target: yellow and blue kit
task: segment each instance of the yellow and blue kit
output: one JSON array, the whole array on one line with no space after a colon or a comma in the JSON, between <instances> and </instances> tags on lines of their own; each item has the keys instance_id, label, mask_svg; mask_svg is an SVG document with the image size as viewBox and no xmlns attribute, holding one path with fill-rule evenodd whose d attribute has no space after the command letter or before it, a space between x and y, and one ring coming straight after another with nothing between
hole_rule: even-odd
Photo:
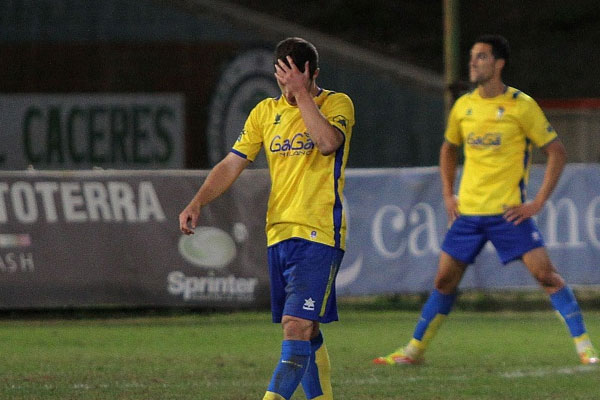
<instances>
[{"instance_id":1,"label":"yellow and blue kit","mask_svg":"<svg viewBox=\"0 0 600 400\"><path fill-rule=\"evenodd\" d=\"M338 248L345 249L346 222L342 207L343 199L342 194L345 181L344 170L347 162L350 142L354 120L354 110L352 102L346 94L320 89L314 101L328 121L344 135L344 142L334 154L324 156L319 152L306 129L298 107L289 105L284 96L264 99L251 112L238 139L231 150L236 154L253 161L261 148L264 148L271 176L271 192L268 205L266 229L268 246L290 238L300 238Z\"/></svg>"},{"instance_id":2,"label":"yellow and blue kit","mask_svg":"<svg viewBox=\"0 0 600 400\"><path fill-rule=\"evenodd\" d=\"M476 90L464 95L457 100L451 110L445 134L445 140L455 145L464 145L465 162L458 195L460 215L498 215L503 213L507 207L519 205L525 201L531 157L532 143L541 148L556 139L557 135L540 108L531 97L512 87L507 87L504 93L493 98L482 98Z\"/></svg>"},{"instance_id":3,"label":"yellow and blue kit","mask_svg":"<svg viewBox=\"0 0 600 400\"><path fill-rule=\"evenodd\" d=\"M533 220L529 219L516 226L506 221L502 216L508 207L516 206L525 202L531 158L532 144L542 147L556 139L557 135L540 108L531 97L512 87L507 87L503 93L493 98L482 98L477 89L464 95L457 100L451 111L445 135L446 141L464 147L465 161L458 196L460 217L454 221L442 244L442 250L459 260L469 264L473 262L487 241L492 241L503 263L513 261L531 249L544 245L543 238Z\"/></svg>"},{"instance_id":4,"label":"yellow and blue kit","mask_svg":"<svg viewBox=\"0 0 600 400\"><path fill-rule=\"evenodd\" d=\"M442 250L456 259L468 264L473 263L488 239L493 243L503 264L519 258L528 251L544 245L543 239L534 221L530 218L516 225L504 219L503 214L507 207L516 206L525 202L532 144L542 147L557 139L557 135L540 108L532 98L512 87L507 87L503 94L492 98L482 98L476 90L459 98L451 110L445 135L445 140L455 145L464 145L465 162L458 197L460 215L452 224L444 239ZM443 320L451 310L456 298L456 293L444 294L434 289L425 304L411 340L405 351L421 357ZM563 316L578 349L590 344L578 304L569 287L566 286L549 296L554 307Z\"/></svg>"},{"instance_id":5,"label":"yellow and blue kit","mask_svg":"<svg viewBox=\"0 0 600 400\"><path fill-rule=\"evenodd\" d=\"M305 125L298 107L290 105L284 96L262 100L251 112L231 152L252 161L263 147L270 171L271 185L266 226L271 293L271 306L273 322L281 322L284 315L325 323L338 320L335 287L335 280L345 249L346 221L343 210L344 173L354 121L354 108L350 99L346 94L320 89L314 99L316 105L330 124L341 132L344 138L342 145L332 154L326 156L320 153ZM329 358L321 334L309 341L283 340L280 362L275 370L264 399L289 399L300 381L308 398L332 399Z\"/></svg>"}]
</instances>

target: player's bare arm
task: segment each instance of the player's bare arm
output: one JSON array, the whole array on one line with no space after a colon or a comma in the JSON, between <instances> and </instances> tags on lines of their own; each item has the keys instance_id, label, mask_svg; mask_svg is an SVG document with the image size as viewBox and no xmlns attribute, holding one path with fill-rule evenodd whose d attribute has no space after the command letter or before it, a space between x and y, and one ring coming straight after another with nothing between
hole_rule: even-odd
<instances>
[{"instance_id":1,"label":"player's bare arm","mask_svg":"<svg viewBox=\"0 0 600 400\"><path fill-rule=\"evenodd\" d=\"M440 167L440 173L442 184L442 190L444 202L448 218L448 223L450 224L459 216L458 205L458 200L454 193L454 185L456 174L456 170L458 162L458 148L459 147L445 140L441 147L440 154L440 159L439 163Z\"/></svg>"},{"instance_id":2,"label":"player's bare arm","mask_svg":"<svg viewBox=\"0 0 600 400\"><path fill-rule=\"evenodd\" d=\"M509 208L504 214L505 218L516 225L520 224L524 220L533 216L540 212L553 191L558 181L566 163L566 151L564 146L560 140L556 139L541 149L547 156L546 167L543 182L533 201Z\"/></svg>"},{"instance_id":3,"label":"player's bare arm","mask_svg":"<svg viewBox=\"0 0 600 400\"><path fill-rule=\"evenodd\" d=\"M248 165L250 161L230 152L226 157L213 168L204 182L194 197L180 214L179 217L180 230L187 235L193 234L200 216L202 206L206 205L218 197L228 189Z\"/></svg>"},{"instance_id":4,"label":"player's bare arm","mask_svg":"<svg viewBox=\"0 0 600 400\"><path fill-rule=\"evenodd\" d=\"M287 61L289 66L282 60L278 60L278 64L274 66L276 70L275 76L283 90L286 91L286 98L294 98L311 138L319 150L324 155L329 155L335 152L342 144L344 140L343 134L339 130L332 126L318 108L313 99L313 96L317 89L314 81L318 74L318 69L312 78L309 76L309 64L307 61L304 67L304 72L301 72L294 63L291 57L287 56Z\"/></svg>"}]
</instances>

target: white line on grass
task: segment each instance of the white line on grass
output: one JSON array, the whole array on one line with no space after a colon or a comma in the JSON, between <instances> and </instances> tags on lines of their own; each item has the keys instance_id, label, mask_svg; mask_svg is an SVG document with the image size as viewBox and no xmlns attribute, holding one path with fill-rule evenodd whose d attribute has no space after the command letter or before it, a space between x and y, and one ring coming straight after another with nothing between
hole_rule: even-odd
<instances>
[{"instance_id":1,"label":"white line on grass","mask_svg":"<svg viewBox=\"0 0 600 400\"><path fill-rule=\"evenodd\" d=\"M398 381L396 376L380 377L372 376L367 378L359 379L353 379L335 380L335 382L339 382L341 384L380 385ZM438 376L420 375L418 376L411 376L401 378L404 382L433 381L462 381L472 378L464 375L447 376L443 375Z\"/></svg>"},{"instance_id":2,"label":"white line on grass","mask_svg":"<svg viewBox=\"0 0 600 400\"><path fill-rule=\"evenodd\" d=\"M571 367L539 369L529 370L519 370L500 374L501 377L509 379L519 378L534 377L543 377L553 375L571 375L579 373L583 373L597 371L599 370L597 366L585 365L581 365L579 366Z\"/></svg>"},{"instance_id":3,"label":"white line on grass","mask_svg":"<svg viewBox=\"0 0 600 400\"><path fill-rule=\"evenodd\" d=\"M497 375L502 378L509 379L514 379L534 377L544 377L556 375L570 375L600 371L599 366L583 365L571 367L553 368L523 370L519 370L504 372ZM159 386L165 388L173 386L182 386L167 383L157 384L146 384L139 382L123 382L109 384L105 383L99 384L77 383L69 385L72 389L81 390L89 390L99 388L147 388L153 386ZM445 375L441 374L435 376L423 375L403 377L403 381L413 382L422 381L466 381L480 379L482 376L456 375ZM340 384L379 385L394 381L398 378L394 376L383 377L379 377L373 375L360 379L335 379L336 383ZM195 382L185 385L194 387L215 386L226 386L231 383L226 382L219 382L215 384L206 385L206 383ZM32 385L18 385L13 384L5 386L8 390L22 390ZM238 382L235 386L248 387L254 387L259 384L255 382ZM50 390L54 390L61 385L44 384L44 389Z\"/></svg>"},{"instance_id":4,"label":"white line on grass","mask_svg":"<svg viewBox=\"0 0 600 400\"><path fill-rule=\"evenodd\" d=\"M558 375L570 375L600 371L597 366L583 365L578 366L557 368L536 369L528 370L518 370L499 373L497 376L506 379L513 379L535 377L544 377ZM481 379L481 375L445 375L441 374L436 376L424 375L405 377L401 378L406 382L429 381L465 381ZM393 376L385 377L370 376L360 379L346 379L341 381L335 380L342 384L349 384L351 383L363 385L378 385L385 384L391 380L397 379Z\"/></svg>"}]
</instances>

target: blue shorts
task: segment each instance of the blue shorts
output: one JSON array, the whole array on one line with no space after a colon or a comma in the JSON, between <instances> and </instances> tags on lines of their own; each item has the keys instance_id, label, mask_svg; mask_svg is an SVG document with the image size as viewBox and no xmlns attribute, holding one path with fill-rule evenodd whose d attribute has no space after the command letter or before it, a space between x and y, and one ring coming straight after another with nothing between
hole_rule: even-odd
<instances>
[{"instance_id":1,"label":"blue shorts","mask_svg":"<svg viewBox=\"0 0 600 400\"><path fill-rule=\"evenodd\" d=\"M301 239L289 239L278 243L268 248L268 258L271 287L271 306L273 322L280 323L283 315L289 315L308 320L325 323L338 320L335 286L335 279L344 254L343 250L322 244Z\"/></svg>"},{"instance_id":2,"label":"blue shorts","mask_svg":"<svg viewBox=\"0 0 600 400\"><path fill-rule=\"evenodd\" d=\"M517 259L527 252L535 248L545 246L542 236L534 222L531 218L526 220L515 226L514 224L505 220L501 214L494 216L461 216L455 220L447 233L442 246L442 250L454 258L468 264L473 263L487 241L491 241L495 248L501 260L505 264Z\"/></svg>"}]
</instances>

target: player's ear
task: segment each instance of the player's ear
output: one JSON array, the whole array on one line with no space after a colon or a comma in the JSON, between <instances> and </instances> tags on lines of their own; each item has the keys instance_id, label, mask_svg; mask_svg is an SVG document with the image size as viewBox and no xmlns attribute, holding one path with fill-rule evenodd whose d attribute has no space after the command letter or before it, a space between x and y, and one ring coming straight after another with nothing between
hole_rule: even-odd
<instances>
[{"instance_id":1,"label":"player's ear","mask_svg":"<svg viewBox=\"0 0 600 400\"><path fill-rule=\"evenodd\" d=\"M501 72L503 69L506 63L506 60L502 58L498 58L500 59L496 59L496 64L495 64L497 69Z\"/></svg>"},{"instance_id":2,"label":"player's ear","mask_svg":"<svg viewBox=\"0 0 600 400\"><path fill-rule=\"evenodd\" d=\"M321 69L317 68L314 73L312 77L312 80L315 81L319 74L320 70Z\"/></svg>"}]
</instances>

